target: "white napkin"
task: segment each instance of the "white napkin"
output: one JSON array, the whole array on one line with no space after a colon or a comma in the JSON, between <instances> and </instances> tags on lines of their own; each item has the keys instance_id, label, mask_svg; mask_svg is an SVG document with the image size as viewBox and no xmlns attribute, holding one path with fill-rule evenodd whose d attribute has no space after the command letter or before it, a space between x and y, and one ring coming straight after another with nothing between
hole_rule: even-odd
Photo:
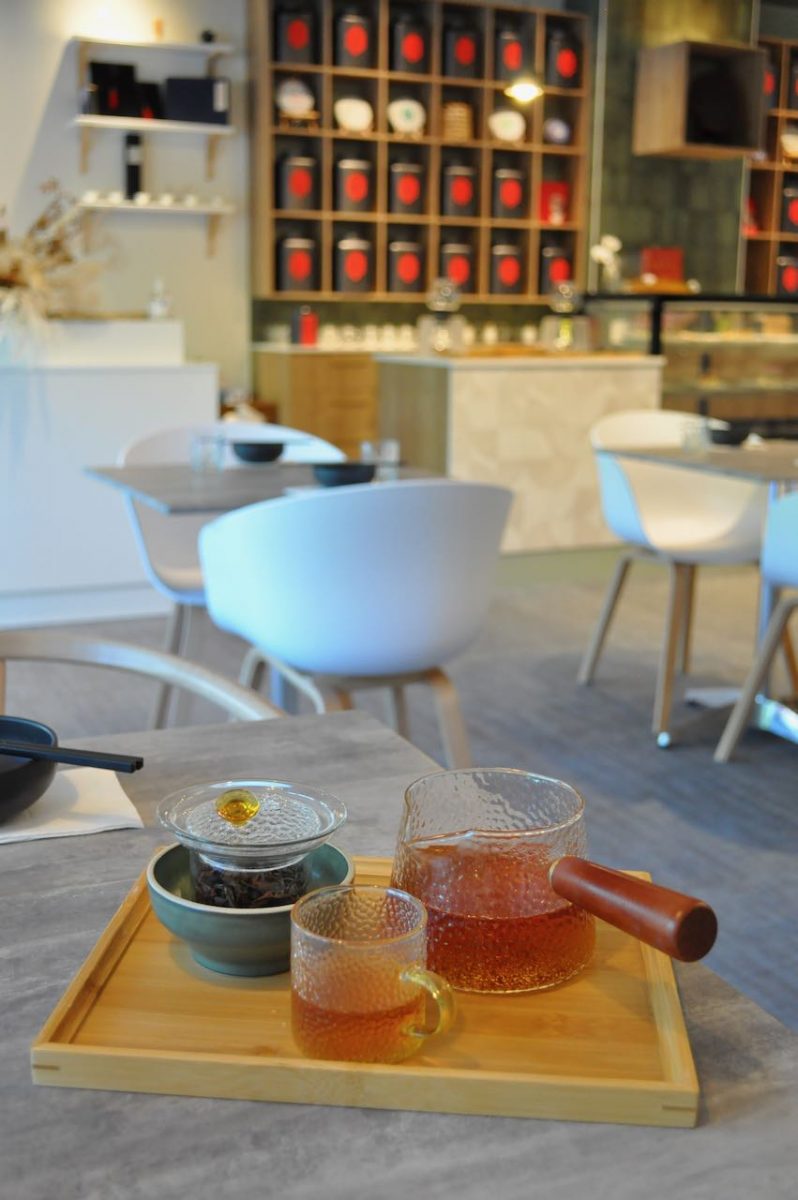
<instances>
[{"instance_id":1,"label":"white napkin","mask_svg":"<svg viewBox=\"0 0 798 1200\"><path fill-rule=\"evenodd\" d=\"M94 768L81 767L58 770L48 789L35 803L0 826L0 844L37 839L89 834L106 830L143 827L143 822L112 771Z\"/></svg>"}]
</instances>

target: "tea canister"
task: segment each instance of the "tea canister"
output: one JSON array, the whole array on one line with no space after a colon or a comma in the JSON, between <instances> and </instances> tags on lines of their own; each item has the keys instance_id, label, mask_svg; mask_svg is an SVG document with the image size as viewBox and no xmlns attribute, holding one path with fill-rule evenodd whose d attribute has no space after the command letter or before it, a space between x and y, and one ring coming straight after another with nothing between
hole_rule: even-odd
<instances>
[{"instance_id":1,"label":"tea canister","mask_svg":"<svg viewBox=\"0 0 798 1200\"><path fill-rule=\"evenodd\" d=\"M492 294L517 294L525 291L524 284L523 257L521 248L514 244L494 244L491 248L490 290Z\"/></svg>"},{"instance_id":2,"label":"tea canister","mask_svg":"<svg viewBox=\"0 0 798 1200\"><path fill-rule=\"evenodd\" d=\"M779 106L779 100L780 68L779 63L780 55L770 47L767 51L767 56L763 78L763 97L765 109L770 110Z\"/></svg>"},{"instance_id":3,"label":"tea canister","mask_svg":"<svg viewBox=\"0 0 798 1200\"><path fill-rule=\"evenodd\" d=\"M392 30L391 53L391 69L395 71L417 73L426 71L428 54L428 32L426 26L419 21L409 17L402 17L395 22Z\"/></svg>"},{"instance_id":4,"label":"tea canister","mask_svg":"<svg viewBox=\"0 0 798 1200\"><path fill-rule=\"evenodd\" d=\"M476 168L467 165L451 164L444 168L442 178L442 213L446 216L473 216L476 211Z\"/></svg>"},{"instance_id":5,"label":"tea canister","mask_svg":"<svg viewBox=\"0 0 798 1200\"><path fill-rule=\"evenodd\" d=\"M336 209L345 212L359 212L372 210L372 163L366 159L344 158L336 162L335 185Z\"/></svg>"},{"instance_id":6,"label":"tea canister","mask_svg":"<svg viewBox=\"0 0 798 1200\"><path fill-rule=\"evenodd\" d=\"M794 297L798 295L798 257L790 255L781 255L776 258L777 274L777 294Z\"/></svg>"},{"instance_id":7,"label":"tea canister","mask_svg":"<svg viewBox=\"0 0 798 1200\"><path fill-rule=\"evenodd\" d=\"M480 73L479 40L477 30L457 27L444 29L444 74L449 77L462 78L478 78Z\"/></svg>"},{"instance_id":8,"label":"tea canister","mask_svg":"<svg viewBox=\"0 0 798 1200\"><path fill-rule=\"evenodd\" d=\"M318 252L316 240L310 237L292 236L281 239L278 249L277 272L277 287L279 291L301 291L316 290L318 286Z\"/></svg>"},{"instance_id":9,"label":"tea canister","mask_svg":"<svg viewBox=\"0 0 798 1200\"><path fill-rule=\"evenodd\" d=\"M570 252L563 246L550 244L542 246L540 256L540 279L539 288L540 294L547 294L553 291L558 284L569 281L572 277L572 264Z\"/></svg>"},{"instance_id":10,"label":"tea canister","mask_svg":"<svg viewBox=\"0 0 798 1200\"><path fill-rule=\"evenodd\" d=\"M424 290L424 261L422 244L417 241L397 241L389 242L388 251L388 287L390 292L418 292Z\"/></svg>"},{"instance_id":11,"label":"tea canister","mask_svg":"<svg viewBox=\"0 0 798 1200\"><path fill-rule=\"evenodd\" d=\"M424 200L423 187L423 169L420 164L412 162L392 162L389 169L389 212L407 215L422 213Z\"/></svg>"},{"instance_id":12,"label":"tea canister","mask_svg":"<svg viewBox=\"0 0 798 1200\"><path fill-rule=\"evenodd\" d=\"M513 168L498 168L494 171L493 184L493 216L500 218L511 219L515 218L519 219L524 216L525 204L525 177L523 171Z\"/></svg>"},{"instance_id":13,"label":"tea canister","mask_svg":"<svg viewBox=\"0 0 798 1200\"><path fill-rule=\"evenodd\" d=\"M275 42L275 60L286 63L314 63L314 45L315 39L314 16L310 10L286 10L277 12L276 17Z\"/></svg>"},{"instance_id":14,"label":"tea canister","mask_svg":"<svg viewBox=\"0 0 798 1200\"><path fill-rule=\"evenodd\" d=\"M440 273L459 289L464 292L470 292L474 290L474 262L473 247L468 243L448 242L442 244L440 248Z\"/></svg>"},{"instance_id":15,"label":"tea canister","mask_svg":"<svg viewBox=\"0 0 798 1200\"><path fill-rule=\"evenodd\" d=\"M798 233L798 185L784 186L783 192L782 215L781 229L785 232Z\"/></svg>"},{"instance_id":16,"label":"tea canister","mask_svg":"<svg viewBox=\"0 0 798 1200\"><path fill-rule=\"evenodd\" d=\"M518 30L507 28L497 30L495 41L495 78L500 81L509 81L530 70L529 52L526 40Z\"/></svg>"},{"instance_id":17,"label":"tea canister","mask_svg":"<svg viewBox=\"0 0 798 1200\"><path fill-rule=\"evenodd\" d=\"M370 17L357 12L343 12L336 21L335 63L339 66L362 68L372 66L372 25Z\"/></svg>"},{"instance_id":18,"label":"tea canister","mask_svg":"<svg viewBox=\"0 0 798 1200\"><path fill-rule=\"evenodd\" d=\"M291 210L313 210L317 208L317 194L318 162L313 156L287 155L278 161L278 182L277 197L278 207Z\"/></svg>"},{"instance_id":19,"label":"tea canister","mask_svg":"<svg viewBox=\"0 0 798 1200\"><path fill-rule=\"evenodd\" d=\"M790 69L790 88L787 100L787 107L792 110L798 109L798 56L794 55L791 60Z\"/></svg>"},{"instance_id":20,"label":"tea canister","mask_svg":"<svg viewBox=\"0 0 798 1200\"><path fill-rule=\"evenodd\" d=\"M548 85L566 88L579 86L581 77L581 43L568 30L556 29L549 36L547 45L545 81Z\"/></svg>"},{"instance_id":21,"label":"tea canister","mask_svg":"<svg viewBox=\"0 0 798 1200\"><path fill-rule=\"evenodd\" d=\"M373 253L372 244L368 239L356 236L344 236L337 241L335 249L335 265L334 273L336 290L341 292L358 293L372 291L373 261Z\"/></svg>"}]
</instances>

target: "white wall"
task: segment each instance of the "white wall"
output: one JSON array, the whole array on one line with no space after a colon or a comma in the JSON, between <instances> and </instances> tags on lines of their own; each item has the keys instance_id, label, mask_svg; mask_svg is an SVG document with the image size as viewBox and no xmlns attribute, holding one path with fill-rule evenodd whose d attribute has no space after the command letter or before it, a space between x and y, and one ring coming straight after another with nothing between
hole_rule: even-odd
<instances>
[{"instance_id":1,"label":"white wall","mask_svg":"<svg viewBox=\"0 0 798 1200\"><path fill-rule=\"evenodd\" d=\"M164 21L163 41L196 41L205 26L239 49L236 57L221 60L218 72L233 80L233 123L242 133L220 141L215 179L205 181L205 140L195 135L153 136L145 141L144 189L152 192L196 190L201 195L220 194L236 203L237 215L221 221L214 258L206 257L206 222L199 216L176 217L123 214L98 217L98 232L110 242L111 263L96 291L103 312L132 314L144 310L154 277L162 276L174 298L176 315L185 322L188 357L219 364L222 386L248 383L250 330L248 224L248 156L244 83L246 71L246 0L55 0L0 0L0 206L6 206L12 232L21 232L43 207L39 184L53 176L74 196L91 187L104 191L124 187L123 132L101 132L94 139L87 174L79 173L79 132L69 123L78 110L77 54L69 38L76 34L152 40L154 18ZM204 61L193 55L106 48L96 57L136 63L140 80L162 80L169 74L203 74Z\"/></svg>"}]
</instances>

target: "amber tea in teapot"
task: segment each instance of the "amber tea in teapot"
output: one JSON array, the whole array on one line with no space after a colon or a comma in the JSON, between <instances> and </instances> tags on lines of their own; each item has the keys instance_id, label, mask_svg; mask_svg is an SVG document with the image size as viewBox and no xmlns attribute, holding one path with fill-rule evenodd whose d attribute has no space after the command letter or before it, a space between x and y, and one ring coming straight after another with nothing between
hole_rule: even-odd
<instances>
[{"instance_id":1,"label":"amber tea in teapot","mask_svg":"<svg viewBox=\"0 0 798 1200\"><path fill-rule=\"evenodd\" d=\"M549 988L577 974L591 959L595 941L594 918L589 912L554 893L549 881L549 868L563 855L585 856L584 801L568 784L520 771L496 769L451 771L425 777L408 788L394 863L393 883L420 899L428 911L428 965L460 990L505 993Z\"/></svg>"}]
</instances>

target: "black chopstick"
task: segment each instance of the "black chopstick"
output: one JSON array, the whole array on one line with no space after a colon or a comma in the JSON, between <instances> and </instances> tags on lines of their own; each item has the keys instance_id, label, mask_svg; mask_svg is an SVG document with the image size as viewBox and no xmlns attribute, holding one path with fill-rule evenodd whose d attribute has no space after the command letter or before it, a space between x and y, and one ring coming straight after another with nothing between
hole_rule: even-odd
<instances>
[{"instance_id":1,"label":"black chopstick","mask_svg":"<svg viewBox=\"0 0 798 1200\"><path fill-rule=\"evenodd\" d=\"M131 773L143 767L143 757L132 756L57 746L49 746L21 741L2 739L0 743L0 755L9 755L45 761L113 770L119 772Z\"/></svg>"}]
</instances>

